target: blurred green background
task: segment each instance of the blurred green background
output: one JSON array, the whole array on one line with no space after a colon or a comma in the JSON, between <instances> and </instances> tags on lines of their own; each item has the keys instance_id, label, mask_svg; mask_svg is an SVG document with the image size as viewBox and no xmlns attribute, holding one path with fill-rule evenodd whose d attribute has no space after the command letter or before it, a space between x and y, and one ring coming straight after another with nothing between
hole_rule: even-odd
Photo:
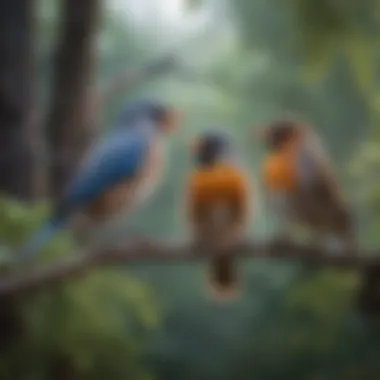
<instances>
[{"instance_id":1,"label":"blurred green background","mask_svg":"<svg viewBox=\"0 0 380 380\"><path fill-rule=\"evenodd\" d=\"M190 138L209 125L225 128L234 136L239 159L251 175L257 193L264 148L252 139L252 127L271 120L286 111L298 112L318 130L334 160L337 172L357 218L361 244L365 248L380 247L380 207L380 92L379 83L380 1L372 0L103 0L96 40L96 70L91 82L95 87L110 80L118 73L127 69L142 75L104 103L96 117L101 133L113 123L124 103L139 96L149 96L169 102L184 111L186 119L179 132L170 142L170 160L167 179L154 198L142 209L125 222L154 237L181 239L186 237L186 228L181 219L181 201L184 182L191 165L187 144ZM297 262L241 260L245 290L243 297L231 304L219 305L206 298L204 292L205 263L134 264L122 269L97 269L80 279L41 291L25 299L0 303L0 380L105 380L144 379L174 380L378 380L380 376L380 327L378 321L361 316L354 305L358 279L357 273L323 269L307 277ZM59 21L69 1L35 1L34 44L36 102L42 115L47 114L52 98L53 53L59 37ZM0 235L3 246L2 265L9 272L6 249L28 236L46 215L50 203L42 195L37 202L22 203L6 198L0 204ZM270 237L274 229L265 205L257 205L248 236ZM40 261L66 256L76 248L69 232L64 232L46 250ZM167 56L176 63L149 75L145 68Z\"/></svg>"}]
</instances>

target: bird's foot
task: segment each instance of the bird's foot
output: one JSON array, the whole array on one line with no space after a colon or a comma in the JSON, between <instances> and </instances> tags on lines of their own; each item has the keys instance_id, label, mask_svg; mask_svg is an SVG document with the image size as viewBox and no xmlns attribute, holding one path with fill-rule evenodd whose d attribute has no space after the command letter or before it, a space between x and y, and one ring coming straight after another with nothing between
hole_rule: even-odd
<instances>
[{"instance_id":1,"label":"bird's foot","mask_svg":"<svg viewBox=\"0 0 380 380\"><path fill-rule=\"evenodd\" d=\"M139 230L138 230L134 228L128 228L125 232L123 236L123 239L126 240L132 240L138 242L144 242L148 240L146 236L146 232L145 234Z\"/></svg>"},{"instance_id":2,"label":"bird's foot","mask_svg":"<svg viewBox=\"0 0 380 380\"><path fill-rule=\"evenodd\" d=\"M273 238L273 241L276 246L286 246L290 244L291 242L291 240L288 234L279 234Z\"/></svg>"},{"instance_id":3,"label":"bird's foot","mask_svg":"<svg viewBox=\"0 0 380 380\"><path fill-rule=\"evenodd\" d=\"M121 245L127 242L138 242L146 240L146 234L144 234L140 231L133 227L123 225L117 221L108 225L102 240L108 245Z\"/></svg>"}]
</instances>

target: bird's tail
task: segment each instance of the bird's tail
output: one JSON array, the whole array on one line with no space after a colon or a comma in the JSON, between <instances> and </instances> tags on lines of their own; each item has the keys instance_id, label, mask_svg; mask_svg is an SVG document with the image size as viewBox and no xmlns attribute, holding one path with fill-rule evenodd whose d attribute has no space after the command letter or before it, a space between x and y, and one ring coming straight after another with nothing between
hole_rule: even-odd
<instances>
[{"instance_id":1,"label":"bird's tail","mask_svg":"<svg viewBox=\"0 0 380 380\"><path fill-rule=\"evenodd\" d=\"M23 247L19 250L18 254L18 258L22 261L31 260L55 235L62 228L66 221L65 219L61 218L52 218L43 224L32 236Z\"/></svg>"},{"instance_id":2,"label":"bird's tail","mask_svg":"<svg viewBox=\"0 0 380 380\"><path fill-rule=\"evenodd\" d=\"M211 297L219 301L226 301L235 299L239 296L240 286L239 277L237 271L235 259L230 255L217 255L213 258L212 258L210 271L208 275L208 292Z\"/></svg>"}]
</instances>

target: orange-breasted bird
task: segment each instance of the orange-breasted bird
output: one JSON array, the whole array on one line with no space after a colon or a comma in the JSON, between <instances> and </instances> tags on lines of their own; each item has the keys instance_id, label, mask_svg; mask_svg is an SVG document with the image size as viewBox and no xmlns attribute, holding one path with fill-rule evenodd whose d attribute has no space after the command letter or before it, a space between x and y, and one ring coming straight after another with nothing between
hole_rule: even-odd
<instances>
[{"instance_id":1,"label":"orange-breasted bird","mask_svg":"<svg viewBox=\"0 0 380 380\"><path fill-rule=\"evenodd\" d=\"M267 198L272 208L282 221L283 233L287 235L286 228L296 225L301 225L307 228L317 240L330 252L339 252L343 250L353 251L356 245L356 237L352 216L341 192L329 158L315 132L310 126L293 119L284 119L272 123L264 131L264 138L268 152L264 166L263 180Z\"/></svg>"},{"instance_id":2,"label":"orange-breasted bird","mask_svg":"<svg viewBox=\"0 0 380 380\"><path fill-rule=\"evenodd\" d=\"M215 246L215 244L226 245L235 243L242 239L249 217L249 199L251 195L246 174L238 164L233 159L231 138L218 131L210 131L202 134L193 144L193 153L195 168L190 174L187 185L186 214L188 223L195 241L203 246ZM211 295L217 299L232 299L238 294L239 286L238 275L236 271L234 258L229 254L221 255L214 251L211 260L208 282Z\"/></svg>"}]
</instances>

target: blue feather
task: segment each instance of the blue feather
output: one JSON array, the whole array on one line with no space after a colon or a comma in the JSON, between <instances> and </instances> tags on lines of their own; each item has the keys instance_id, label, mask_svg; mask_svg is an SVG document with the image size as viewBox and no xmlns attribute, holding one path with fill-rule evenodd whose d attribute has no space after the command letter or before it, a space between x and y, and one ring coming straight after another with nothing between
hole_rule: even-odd
<instances>
[{"instance_id":1,"label":"blue feather","mask_svg":"<svg viewBox=\"0 0 380 380\"><path fill-rule=\"evenodd\" d=\"M52 219L43 224L18 253L19 258L23 261L29 260L33 258L59 231L63 227L66 222L66 219L61 218Z\"/></svg>"},{"instance_id":2,"label":"blue feather","mask_svg":"<svg viewBox=\"0 0 380 380\"><path fill-rule=\"evenodd\" d=\"M121 182L129 179L133 179L140 169L143 164L149 148L149 143L150 137L154 130L149 122L148 125L141 125L141 128L137 130L120 130L116 131L109 137L90 152L81 169L70 184L62 201L65 206L64 214L53 218L42 226L33 236L21 251L19 256L24 260L32 258L65 224L69 218L71 213L92 202L109 189Z\"/></svg>"},{"instance_id":3,"label":"blue feather","mask_svg":"<svg viewBox=\"0 0 380 380\"><path fill-rule=\"evenodd\" d=\"M120 131L113 134L100 145L91 152L84 165L70 185L67 191L65 199L67 204L73 209L89 204L100 196L104 192L121 182L128 179L133 179L144 163L149 147L149 135L146 133L141 133L126 131Z\"/></svg>"}]
</instances>

